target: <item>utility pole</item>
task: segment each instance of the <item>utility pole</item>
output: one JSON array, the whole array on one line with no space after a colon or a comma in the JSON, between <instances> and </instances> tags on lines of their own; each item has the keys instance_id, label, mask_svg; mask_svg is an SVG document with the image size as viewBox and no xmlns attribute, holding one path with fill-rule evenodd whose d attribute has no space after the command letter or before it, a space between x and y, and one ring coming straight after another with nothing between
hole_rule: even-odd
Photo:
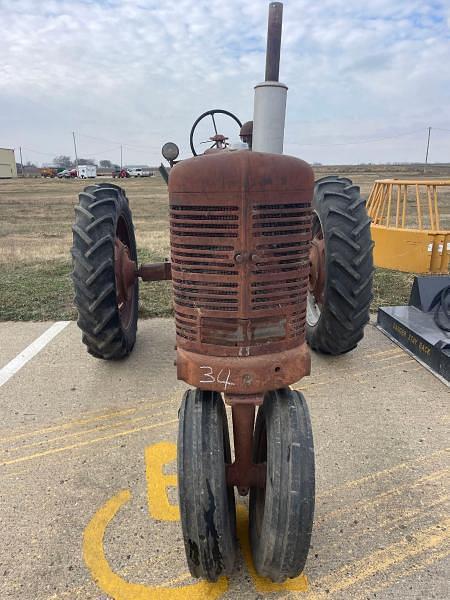
<instances>
[{"instance_id":1,"label":"utility pole","mask_svg":"<svg viewBox=\"0 0 450 600\"><path fill-rule=\"evenodd\" d=\"M75 164L77 171L78 169L78 161L77 150L75 136L75 132L72 132L73 136L74 149L75 157Z\"/></svg>"},{"instance_id":2,"label":"utility pole","mask_svg":"<svg viewBox=\"0 0 450 600\"><path fill-rule=\"evenodd\" d=\"M24 176L24 170L22 154L22 149L20 145L19 149L20 155L21 169L21 173L22 179Z\"/></svg>"},{"instance_id":3,"label":"utility pole","mask_svg":"<svg viewBox=\"0 0 450 600\"><path fill-rule=\"evenodd\" d=\"M428 127L428 133L427 144L425 161L424 168L424 174L427 166L429 151L430 142L431 130L432 128L430 127L432 126Z\"/></svg>"},{"instance_id":4,"label":"utility pole","mask_svg":"<svg viewBox=\"0 0 450 600\"><path fill-rule=\"evenodd\" d=\"M120 147L120 167L122 171L123 165L123 149L121 144Z\"/></svg>"}]
</instances>

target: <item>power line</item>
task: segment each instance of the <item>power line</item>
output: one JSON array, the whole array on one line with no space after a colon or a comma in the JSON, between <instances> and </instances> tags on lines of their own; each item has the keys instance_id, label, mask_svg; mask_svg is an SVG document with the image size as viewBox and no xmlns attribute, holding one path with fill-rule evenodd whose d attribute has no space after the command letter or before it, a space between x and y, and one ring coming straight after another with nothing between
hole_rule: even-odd
<instances>
[{"instance_id":1,"label":"power line","mask_svg":"<svg viewBox=\"0 0 450 600\"><path fill-rule=\"evenodd\" d=\"M55 157L56 155L55 153L51 153L34 150L29 148L25 147L22 146L22 149L33 153L42 155Z\"/></svg>"},{"instance_id":2,"label":"power line","mask_svg":"<svg viewBox=\"0 0 450 600\"><path fill-rule=\"evenodd\" d=\"M27 152L44 156L47 156L55 158L60 153L56 152L51 153L33 149L27 147L21 146L22 150L26 150ZM115 146L100 150L100 151L96 150L92 151L90 150L82 153L96 155L104 154L110 152L120 149L120 144L115 145Z\"/></svg>"},{"instance_id":3,"label":"power line","mask_svg":"<svg viewBox=\"0 0 450 600\"><path fill-rule=\"evenodd\" d=\"M117 142L109 139L103 138L98 137L80 133L78 135L85 138L92 139L98 141L115 144L118 146L120 145L120 142Z\"/></svg>"},{"instance_id":4,"label":"power line","mask_svg":"<svg viewBox=\"0 0 450 600\"><path fill-rule=\"evenodd\" d=\"M102 138L85 134L78 133L79 138L80 137L84 137L90 139L92 139L98 141L103 141L109 143L115 144L117 147L122 146L124 146L133 149L145 152L152 152L153 150L154 149L150 150L150 148L146 148L132 144L110 140L111 139Z\"/></svg>"},{"instance_id":5,"label":"power line","mask_svg":"<svg viewBox=\"0 0 450 600\"><path fill-rule=\"evenodd\" d=\"M117 144L116 146L105 149L103 149L99 151L97 150L93 150L83 151L83 148L81 154L85 154L98 155L105 154L119 149L119 147Z\"/></svg>"},{"instance_id":6,"label":"power line","mask_svg":"<svg viewBox=\"0 0 450 600\"><path fill-rule=\"evenodd\" d=\"M377 138L369 138L361 140L353 140L346 142L320 143L310 142L302 143L286 141L289 146L310 147L332 147L345 146L376 143L388 140L403 138L421 132L428 131L428 127L394 135ZM131 144L124 143L86 134L77 133L78 137L81 137L113 144L115 146L99 151L88 151L87 153L93 155L98 155L120 149L122 157L123 153L123 148L128 148L144 152L154 152L152 150ZM22 146L22 150L35 154L55 158L58 154L58 152L51 153ZM435 131L440 131L450 133L450 129L439 127L430 127Z\"/></svg>"},{"instance_id":7,"label":"power line","mask_svg":"<svg viewBox=\"0 0 450 600\"><path fill-rule=\"evenodd\" d=\"M377 143L377 142L405 137L419 132L423 132L423 128L405 133L392 136L388 136L379 138L375 138L363 140L353 141L337 143L298 143L286 141L286 143L296 146L315 146L320 147L341 146L356 145L370 143Z\"/></svg>"},{"instance_id":8,"label":"power line","mask_svg":"<svg viewBox=\"0 0 450 600\"><path fill-rule=\"evenodd\" d=\"M99 154L97 155L108 153L119 149L119 146L116 145L116 146L108 148L109 149L104 149L100 151L93 151L90 153L95 154Z\"/></svg>"}]
</instances>

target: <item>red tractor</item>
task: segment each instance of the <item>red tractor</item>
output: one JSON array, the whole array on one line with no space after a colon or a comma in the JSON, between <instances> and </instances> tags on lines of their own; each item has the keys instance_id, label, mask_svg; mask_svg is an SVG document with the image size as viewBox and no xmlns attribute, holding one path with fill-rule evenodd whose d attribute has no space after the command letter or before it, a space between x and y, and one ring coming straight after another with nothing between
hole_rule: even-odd
<instances>
[{"instance_id":1,"label":"red tractor","mask_svg":"<svg viewBox=\"0 0 450 600\"><path fill-rule=\"evenodd\" d=\"M163 154L172 167L167 177L169 193L171 261L138 266L131 210L124 190L111 184L91 185L81 193L74 226L73 273L78 320L88 352L101 359L119 359L131 353L135 342L138 313L138 281L172 280L176 331L177 377L192 386L184 394L179 415L178 454L179 501L186 557L192 575L213 581L232 572L237 550L235 504L235 487L240 495L250 494L249 530L254 564L259 574L278 582L297 576L304 568L312 534L315 492L314 450L311 423L304 396L289 386L310 373L310 348L329 354L341 354L356 348L369 317L373 271L370 223L358 188L348 178L327 177L314 181L313 169L303 160L282 154L287 86L278 82L281 31L282 3L270 3L266 79L255 88L254 125L246 123L240 133L248 149L233 149L217 126L217 116L226 114L240 128L239 118L217 109L203 114L194 124L190 138L194 157L177 163L178 149L172 142L164 145ZM196 126L210 118L211 132L208 151L198 155L194 144ZM231 407L234 438L234 461L231 450L224 400Z\"/></svg>"}]
</instances>

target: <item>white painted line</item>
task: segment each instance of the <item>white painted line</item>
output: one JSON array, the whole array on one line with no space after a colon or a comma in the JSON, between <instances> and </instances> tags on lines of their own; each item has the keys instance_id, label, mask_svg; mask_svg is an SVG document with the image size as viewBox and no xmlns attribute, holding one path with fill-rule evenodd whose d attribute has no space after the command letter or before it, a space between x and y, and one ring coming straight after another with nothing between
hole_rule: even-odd
<instances>
[{"instance_id":1,"label":"white painted line","mask_svg":"<svg viewBox=\"0 0 450 600\"><path fill-rule=\"evenodd\" d=\"M0 370L0 387L4 384L24 366L29 361L36 355L72 321L60 321L55 323L40 336L28 346L19 354L2 368Z\"/></svg>"}]
</instances>

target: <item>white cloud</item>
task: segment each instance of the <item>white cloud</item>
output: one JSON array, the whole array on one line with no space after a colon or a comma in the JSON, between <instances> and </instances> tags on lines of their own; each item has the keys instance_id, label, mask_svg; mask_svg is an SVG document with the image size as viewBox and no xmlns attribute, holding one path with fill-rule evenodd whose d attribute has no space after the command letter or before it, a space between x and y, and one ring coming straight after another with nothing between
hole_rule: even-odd
<instances>
[{"instance_id":1,"label":"white cloud","mask_svg":"<svg viewBox=\"0 0 450 600\"><path fill-rule=\"evenodd\" d=\"M125 161L158 163L161 144L171 138L187 153L189 128L198 114L210 108L221 107L235 112L243 121L252 117L253 85L263 78L266 26L268 1L181 0L163 3L150 0L47 0L0 0L3 33L0 39L0 144L39 150L42 154L25 151L25 158L42 162L59 153L71 153L71 130L77 131L80 154L119 160L118 142L125 144ZM324 0L314 3L304 0L285 0L281 77L289 85L286 151L320 162L422 160L427 125L450 129L450 82L446 74L450 60L449 10L447 1L392 0ZM431 160L449 160L450 134L436 132L433 138ZM409 133L417 132L390 140L344 146L332 145Z\"/></svg>"}]
</instances>

